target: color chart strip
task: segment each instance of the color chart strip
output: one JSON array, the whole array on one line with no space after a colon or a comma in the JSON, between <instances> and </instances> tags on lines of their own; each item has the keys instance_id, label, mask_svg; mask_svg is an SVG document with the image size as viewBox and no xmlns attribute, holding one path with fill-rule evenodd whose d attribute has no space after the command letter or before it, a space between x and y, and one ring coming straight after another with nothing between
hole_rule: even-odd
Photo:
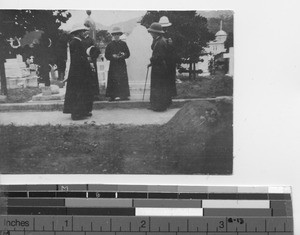
<instances>
[{"instance_id":1,"label":"color chart strip","mask_svg":"<svg viewBox=\"0 0 300 235\"><path fill-rule=\"evenodd\" d=\"M127 234L138 235L181 235L187 234L202 235L293 235L293 215L291 191L291 187L271 187L197 186L153 185L55 185L14 185L0 186L1 194L2 215L0 215L0 235L32 235L36 234L45 235L87 235L98 234L123 235Z\"/></svg>"}]
</instances>

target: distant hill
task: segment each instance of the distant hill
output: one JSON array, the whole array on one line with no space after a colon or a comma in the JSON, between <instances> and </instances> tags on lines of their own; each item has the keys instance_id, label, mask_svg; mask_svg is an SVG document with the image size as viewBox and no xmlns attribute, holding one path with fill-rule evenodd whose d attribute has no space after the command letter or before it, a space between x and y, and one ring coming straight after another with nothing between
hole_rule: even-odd
<instances>
[{"instance_id":1,"label":"distant hill","mask_svg":"<svg viewBox=\"0 0 300 235\"><path fill-rule=\"evenodd\" d=\"M198 14L209 19L210 18L219 18L224 17L224 18L233 16L233 11L229 10L212 10L210 11L197 11Z\"/></svg>"},{"instance_id":2,"label":"distant hill","mask_svg":"<svg viewBox=\"0 0 300 235\"><path fill-rule=\"evenodd\" d=\"M220 29L220 22L222 19L223 23L223 30L228 33L233 31L233 11L229 10L211 10L209 11L197 11L198 14L208 19L208 27L210 32L214 33L218 32ZM133 29L136 25L138 21L140 21L142 17L138 17L126 21L113 24L109 26L105 26L99 23L96 23L96 28L99 30L106 30L111 31L113 27L118 26L122 28L122 29L127 35L131 33Z\"/></svg>"},{"instance_id":3,"label":"distant hill","mask_svg":"<svg viewBox=\"0 0 300 235\"><path fill-rule=\"evenodd\" d=\"M102 23L96 23L96 29L99 30L108 30L109 27L101 24Z\"/></svg>"},{"instance_id":4,"label":"distant hill","mask_svg":"<svg viewBox=\"0 0 300 235\"><path fill-rule=\"evenodd\" d=\"M141 17L136 17L138 18L134 18L130 20L114 24L109 27L109 30L113 30L111 29L116 26L121 27L122 31L127 34L127 35L131 33L133 29L137 24L137 22L141 20Z\"/></svg>"}]
</instances>

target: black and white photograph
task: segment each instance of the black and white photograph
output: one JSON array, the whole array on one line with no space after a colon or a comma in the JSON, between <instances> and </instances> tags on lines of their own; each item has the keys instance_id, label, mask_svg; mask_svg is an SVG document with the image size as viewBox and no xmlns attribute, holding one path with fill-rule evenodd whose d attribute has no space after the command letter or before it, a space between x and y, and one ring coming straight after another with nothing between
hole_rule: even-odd
<instances>
[{"instance_id":1,"label":"black and white photograph","mask_svg":"<svg viewBox=\"0 0 300 235\"><path fill-rule=\"evenodd\" d=\"M150 174L173 175L179 174L218 175L231 175L233 171L233 120L234 54L234 11L225 9L211 10L107 10L82 9L78 10L58 9L0 9L0 41L1 45L0 58L1 83L0 110L0 140L1 158L0 173L5 174Z\"/></svg>"},{"instance_id":2,"label":"black and white photograph","mask_svg":"<svg viewBox=\"0 0 300 235\"><path fill-rule=\"evenodd\" d=\"M158 1L124 1L116 0L104 1L90 0L80 1L0 0L0 233L13 235L28 234L175 234L253 234L291 235L299 233L300 189L299 181L300 129L300 67L299 58L300 51L299 2L295 0L285 1L260 0Z\"/></svg>"}]
</instances>

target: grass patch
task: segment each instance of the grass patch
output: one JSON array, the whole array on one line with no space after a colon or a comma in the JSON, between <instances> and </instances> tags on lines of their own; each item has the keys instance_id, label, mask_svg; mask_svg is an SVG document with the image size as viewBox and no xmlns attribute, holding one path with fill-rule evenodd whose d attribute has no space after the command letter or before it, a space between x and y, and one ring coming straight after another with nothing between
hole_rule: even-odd
<instances>
[{"instance_id":1,"label":"grass patch","mask_svg":"<svg viewBox=\"0 0 300 235\"><path fill-rule=\"evenodd\" d=\"M217 75L205 77L198 77L193 80L189 80L187 75L179 75L177 76L183 83L177 83L177 95L175 99L205 98L221 96L233 96L233 78L223 75ZM34 95L40 94L42 92L40 88L19 88L8 90L7 103L21 103L30 101ZM105 89L101 88L100 92L99 101L104 101L109 99L105 95Z\"/></svg>"},{"instance_id":2,"label":"grass patch","mask_svg":"<svg viewBox=\"0 0 300 235\"><path fill-rule=\"evenodd\" d=\"M97 126L93 124L63 126L57 125L35 126L31 127L10 125L6 126L0 126L0 173L5 174L58 174L62 173L69 174L232 174L232 103L220 102L194 101L187 104L167 123L163 125L146 125L142 126L128 125L107 125Z\"/></svg>"},{"instance_id":3,"label":"grass patch","mask_svg":"<svg viewBox=\"0 0 300 235\"><path fill-rule=\"evenodd\" d=\"M203 77L198 77L193 80L189 80L187 75L179 75L178 77L183 83L177 83L177 94L176 98L180 99L197 98L207 98L221 96L233 96L233 81L232 77L227 76L223 75L218 75Z\"/></svg>"}]
</instances>

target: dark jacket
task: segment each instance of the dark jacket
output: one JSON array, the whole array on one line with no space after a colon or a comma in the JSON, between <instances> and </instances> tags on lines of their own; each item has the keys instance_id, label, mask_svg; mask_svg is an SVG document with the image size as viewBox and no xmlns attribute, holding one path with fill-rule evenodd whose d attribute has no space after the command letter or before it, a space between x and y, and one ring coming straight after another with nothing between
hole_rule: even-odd
<instances>
[{"instance_id":1,"label":"dark jacket","mask_svg":"<svg viewBox=\"0 0 300 235\"><path fill-rule=\"evenodd\" d=\"M125 98L130 96L129 88L127 71L125 59L127 59L130 55L130 53L128 47L126 43L120 40L118 41L113 41L107 45L105 52L105 56L107 60L110 60L110 64L108 74L108 81L106 93L106 96L109 97L113 98L118 97L123 97ZM115 54L120 55L120 58L114 58L113 55ZM120 54L123 53L122 55Z\"/></svg>"},{"instance_id":2,"label":"dark jacket","mask_svg":"<svg viewBox=\"0 0 300 235\"><path fill-rule=\"evenodd\" d=\"M84 115L92 111L93 98L91 80L92 80L91 73L90 65L88 61L87 56L81 41L75 37L70 43L70 51L71 61L68 78L65 99L64 108L63 113L70 113L74 115Z\"/></svg>"},{"instance_id":3,"label":"dark jacket","mask_svg":"<svg viewBox=\"0 0 300 235\"><path fill-rule=\"evenodd\" d=\"M168 72L169 72L168 61L168 47L166 39L161 36L154 40L151 47L153 51L151 59L150 59L152 67L151 74L151 84L150 97L151 109L158 111L163 111L167 109L171 103L171 99L170 84Z\"/></svg>"},{"instance_id":4,"label":"dark jacket","mask_svg":"<svg viewBox=\"0 0 300 235\"><path fill-rule=\"evenodd\" d=\"M92 38L88 37L84 39L82 43L86 53L87 53L87 49L90 48L90 51L88 57L89 62L92 69L92 83L93 95L95 96L99 96L100 92L99 85L98 77L97 64L97 58L99 57L100 53L100 49L97 47L96 47L94 42Z\"/></svg>"}]
</instances>

